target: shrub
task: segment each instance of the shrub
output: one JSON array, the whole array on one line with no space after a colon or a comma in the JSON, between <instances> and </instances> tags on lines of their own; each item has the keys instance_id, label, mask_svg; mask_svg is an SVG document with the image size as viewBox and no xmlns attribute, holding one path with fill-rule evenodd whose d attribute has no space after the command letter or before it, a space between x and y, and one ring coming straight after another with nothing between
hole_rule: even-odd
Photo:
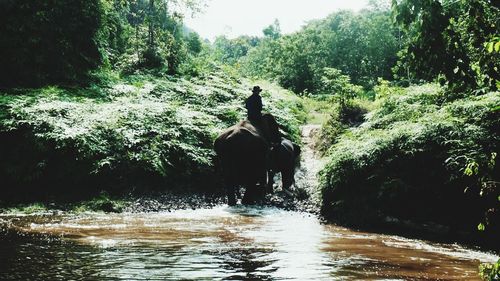
<instances>
[{"instance_id":1,"label":"shrub","mask_svg":"<svg viewBox=\"0 0 500 281\"><path fill-rule=\"evenodd\" d=\"M339 106L335 106L326 122L323 125L318 139L316 145L319 150L324 153L334 144L338 141L339 137L350 127L355 127L360 125L365 119L365 115L367 114L368 110L360 99L356 99L343 108Z\"/></svg>"},{"instance_id":2,"label":"shrub","mask_svg":"<svg viewBox=\"0 0 500 281\"><path fill-rule=\"evenodd\" d=\"M187 80L179 78L142 75L129 76L124 79L110 80L111 84L97 88L73 89L64 89L56 87L19 91L18 95L6 94L0 95L0 133L2 162L0 166L0 174L6 187L2 192L5 197L14 200L28 200L61 194L78 199L87 193L95 193L103 188L113 193L133 189L153 189L191 188L206 190L214 187L216 182L213 164L213 141L220 132L244 117L243 101L250 94L251 82L219 71L209 76ZM265 100L267 109L277 116L278 121L294 140L298 139L298 113L299 99L289 92L269 85Z\"/></svg>"},{"instance_id":3,"label":"shrub","mask_svg":"<svg viewBox=\"0 0 500 281\"><path fill-rule=\"evenodd\" d=\"M500 280L500 260L499 260L494 264L481 264L479 268L481 278L484 280L491 281Z\"/></svg>"},{"instance_id":4,"label":"shrub","mask_svg":"<svg viewBox=\"0 0 500 281\"><path fill-rule=\"evenodd\" d=\"M70 2L49 0L45 1L5 0L0 2L0 63L1 67L0 78L0 88L26 86L32 87L54 83L70 84L79 83L89 70L95 69L102 61L102 55L98 44L97 35L101 25L103 8L100 0L79 0Z\"/></svg>"},{"instance_id":5,"label":"shrub","mask_svg":"<svg viewBox=\"0 0 500 281\"><path fill-rule=\"evenodd\" d=\"M463 173L468 159L476 159L481 166L485 166L492 152L499 151L499 124L498 111L493 110L500 102L499 93L492 93L448 103L441 104L442 91L434 85L407 88L404 93L386 96L377 109L367 115L367 121L359 127L346 131L328 151L329 162L321 174L321 188L323 199L323 213L331 218L363 224L376 223L386 216L422 221L432 221L462 229L474 230L477 223L481 221L486 210L498 205L492 205L476 191L463 192L473 181ZM498 177L498 173L491 173L494 177Z\"/></svg>"}]
</instances>

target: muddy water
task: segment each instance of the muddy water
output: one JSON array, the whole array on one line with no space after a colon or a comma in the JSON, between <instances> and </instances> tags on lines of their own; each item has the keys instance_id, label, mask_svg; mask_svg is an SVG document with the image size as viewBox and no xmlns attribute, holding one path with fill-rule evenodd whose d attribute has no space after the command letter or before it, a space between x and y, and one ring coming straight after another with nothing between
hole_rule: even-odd
<instances>
[{"instance_id":1,"label":"muddy water","mask_svg":"<svg viewBox=\"0 0 500 281\"><path fill-rule=\"evenodd\" d=\"M437 244L393 236L357 232L331 225L324 225L313 215L270 208L220 206L212 209L206 209L151 213L34 215L30 216L0 215L0 280L479 280L477 269L480 262L495 262L499 256L466 249L456 245ZM308 189L313 199L319 195L314 192L317 183L316 174L324 163L315 155L313 136L320 126L310 125L304 127L302 133L303 141L302 166L296 177L297 188Z\"/></svg>"},{"instance_id":2,"label":"muddy water","mask_svg":"<svg viewBox=\"0 0 500 281\"><path fill-rule=\"evenodd\" d=\"M0 280L229 280L478 280L477 269L480 261L495 261L498 257L492 254L469 250L456 245L443 245L391 236L357 232L331 225L323 225L315 216L271 208L233 207L220 206L213 209L188 210L162 213L61 215L17 216L0 216L3 231L0 235Z\"/></svg>"}]
</instances>

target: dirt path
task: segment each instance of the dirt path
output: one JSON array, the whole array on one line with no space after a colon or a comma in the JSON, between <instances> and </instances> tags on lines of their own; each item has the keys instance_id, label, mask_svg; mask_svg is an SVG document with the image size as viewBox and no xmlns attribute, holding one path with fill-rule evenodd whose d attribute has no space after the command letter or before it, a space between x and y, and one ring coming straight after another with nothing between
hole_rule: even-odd
<instances>
[{"instance_id":1,"label":"dirt path","mask_svg":"<svg viewBox=\"0 0 500 281\"><path fill-rule=\"evenodd\" d=\"M301 166L296 175L296 187L300 190L305 190L310 195L310 199L313 203L318 204L319 200L318 183L319 185L318 172L324 167L324 160L320 158L314 147L315 142L315 138L319 132L321 127L320 125L313 124L309 124L302 126L301 131L302 140Z\"/></svg>"},{"instance_id":2,"label":"dirt path","mask_svg":"<svg viewBox=\"0 0 500 281\"><path fill-rule=\"evenodd\" d=\"M292 188L292 193L281 191L281 179L279 175L275 179L275 183L280 183L277 185L275 184L275 193L268 198L268 204L277 207L287 210L303 211L316 214L320 214L320 207L321 197L318 188L319 183L318 172L324 167L324 161L319 156L314 147L316 137L320 130L321 126L314 124L307 124L301 127L301 138L302 142L301 151L301 160L300 165L295 174L295 184Z\"/></svg>"}]
</instances>

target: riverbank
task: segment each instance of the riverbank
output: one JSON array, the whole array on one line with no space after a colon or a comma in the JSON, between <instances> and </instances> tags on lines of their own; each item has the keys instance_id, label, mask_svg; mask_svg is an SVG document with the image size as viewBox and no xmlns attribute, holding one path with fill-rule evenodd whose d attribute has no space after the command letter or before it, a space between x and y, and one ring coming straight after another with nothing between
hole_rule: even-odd
<instances>
[{"instance_id":1,"label":"riverbank","mask_svg":"<svg viewBox=\"0 0 500 281\"><path fill-rule=\"evenodd\" d=\"M373 108L366 116L362 124L345 128L335 128L339 122L328 122L326 130L338 132L329 142L330 146L326 152L327 164L321 175L322 214L330 220L353 227L386 232L393 231L414 237L421 237L479 245L493 249L500 249L500 242L497 238L500 233L498 179L500 168L495 157L500 147L499 128L499 92L493 92L464 97L458 96L435 84L429 84L404 88L383 85L375 89L378 98L373 102Z\"/></svg>"},{"instance_id":2,"label":"riverbank","mask_svg":"<svg viewBox=\"0 0 500 281\"><path fill-rule=\"evenodd\" d=\"M300 242L303 249L305 239L322 243L313 237L321 237L327 241L321 247L326 249L327 256L334 255L336 260L343 260L346 264L334 263L326 267L316 259L324 253L313 251L312 261L309 265L309 274L303 277L322 276L328 272L347 280L356 280L362 277L371 278L425 278L438 279L453 276L458 279L479 280L478 267L480 262L494 263L499 254L482 252L455 244L442 244L419 240L429 237L424 228L414 230L403 223L392 221L393 227L389 225L379 229L360 229L375 231L370 233L358 230L352 230L328 224L318 215L320 207L317 172L323 168L324 162L315 150L315 139L319 131L319 125L309 125L302 126L302 159L300 168L297 173L294 196L278 191L256 206L226 207L224 194L205 194L164 192L155 194L114 198L104 195L92 200L73 205L49 205L48 209L36 211L30 215L25 209L21 217L16 218L20 213L12 212L0 214L0 235L11 244L23 249L22 244L41 245L46 249L58 249L62 246L68 253L83 247L92 253L96 247L119 252L133 244L135 250L148 251L148 241L154 237L156 250L158 245L168 241L177 245L187 236L181 225L186 222L194 239L201 236L210 227L229 229L236 226L239 230L237 235L245 236L243 229L247 223L252 234L244 239L260 239L255 233L257 224L263 236L274 241L289 241L291 245ZM125 251L121 259L135 260L134 256ZM249 269L248 274L260 274L261 267ZM275 237L277 224L286 235ZM75 273L57 271L61 275L70 276ZM277 251L282 253L292 250L284 247ZM216 274L227 274L202 271L212 277ZM177 265L174 261L170 268L176 272ZM246 247L238 242L237 247L240 251ZM287 255L280 255L281 262L287 260ZM190 256L193 252L185 251L181 255ZM12 271L0 273L12 277ZM253 249L260 242L251 242ZM29 262L24 263L30 273ZM11 269L19 265L11 262ZM56 270L44 272L48 276ZM293 231L285 227L294 225ZM276 272L269 276L282 276ZM258 255L266 256L267 250ZM334 253L346 253L339 257ZM308 233L300 236L306 228ZM165 232L171 233L163 236L159 234ZM294 276L291 270L287 276ZM205 247L203 243L195 247ZM403 234L404 238L394 234ZM447 243L451 240L440 240ZM127 229L126 233L119 229ZM213 258L218 259L215 252ZM0 248L6 247L0 243ZM433 241L440 241L434 237ZM84 261L85 257L78 258Z\"/></svg>"},{"instance_id":3,"label":"riverbank","mask_svg":"<svg viewBox=\"0 0 500 281\"><path fill-rule=\"evenodd\" d=\"M217 193L221 185L214 164L213 141L221 131L243 119L245 114L244 100L249 94L252 86L257 83L263 88L264 110L272 113L277 119L284 131L294 140L300 139L299 126L304 120L300 99L292 93L265 81L253 81L233 75L220 69L208 75L191 79L169 76L155 76L144 74L121 77L112 75L98 84L83 88L46 87L39 89L15 89L0 93L0 135L2 160L0 167L3 188L0 192L0 204L40 202L78 201L92 198L104 191L113 196L155 193L171 190Z\"/></svg>"},{"instance_id":4,"label":"riverbank","mask_svg":"<svg viewBox=\"0 0 500 281\"><path fill-rule=\"evenodd\" d=\"M210 208L226 204L226 196L223 189L203 191L200 187L187 190L179 188L152 192L138 192L122 195L112 195L104 192L90 199L73 202L55 201L21 204L13 204L0 207L0 213L7 214L23 214L64 213L95 212L122 213L159 212L181 210ZM301 127L301 137L299 141L302 145L301 164L297 169L295 186L291 193L282 191L280 187L281 181L279 174L275 180L275 193L267 195L258 205L264 207L274 207L290 211L304 212L319 215L320 211L317 174L323 165L314 149L314 138L319 129L319 125L310 124Z\"/></svg>"}]
</instances>

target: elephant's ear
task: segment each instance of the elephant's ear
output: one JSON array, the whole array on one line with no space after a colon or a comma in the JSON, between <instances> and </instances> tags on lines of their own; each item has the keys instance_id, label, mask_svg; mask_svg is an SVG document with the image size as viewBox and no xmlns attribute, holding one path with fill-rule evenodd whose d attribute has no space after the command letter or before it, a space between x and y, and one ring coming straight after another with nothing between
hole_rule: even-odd
<instances>
[{"instance_id":1,"label":"elephant's ear","mask_svg":"<svg viewBox=\"0 0 500 281\"><path fill-rule=\"evenodd\" d=\"M293 144L294 151L297 157L298 156L299 156L301 152L301 150L300 146L294 143Z\"/></svg>"}]
</instances>

